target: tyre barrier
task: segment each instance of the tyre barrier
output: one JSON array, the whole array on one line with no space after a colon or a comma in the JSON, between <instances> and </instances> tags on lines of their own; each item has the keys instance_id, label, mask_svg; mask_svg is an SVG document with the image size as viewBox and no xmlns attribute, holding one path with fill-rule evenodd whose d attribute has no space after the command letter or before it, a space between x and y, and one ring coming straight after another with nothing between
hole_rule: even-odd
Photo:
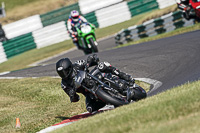
<instances>
[{"instance_id":1,"label":"tyre barrier","mask_svg":"<svg viewBox=\"0 0 200 133\"><path fill-rule=\"evenodd\" d=\"M126 28L128 29L123 29L116 34L115 37L115 41L117 45L124 44L129 42L138 40L142 38L149 37L164 33L172 31L179 28L184 27L191 26L195 24L195 20L187 20L182 17L182 12L180 11L176 11L163 16L159 18L153 19L150 20L140 25L136 25Z\"/></svg>"}]
</instances>

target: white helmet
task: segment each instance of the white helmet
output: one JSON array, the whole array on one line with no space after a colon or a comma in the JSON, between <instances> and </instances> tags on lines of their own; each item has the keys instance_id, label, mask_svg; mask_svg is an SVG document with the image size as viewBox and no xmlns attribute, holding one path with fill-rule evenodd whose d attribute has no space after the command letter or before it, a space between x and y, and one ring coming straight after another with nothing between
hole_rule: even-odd
<instances>
[{"instance_id":1,"label":"white helmet","mask_svg":"<svg viewBox=\"0 0 200 133\"><path fill-rule=\"evenodd\" d=\"M77 22L79 19L79 12L75 10L71 11L71 17L73 21Z\"/></svg>"}]
</instances>

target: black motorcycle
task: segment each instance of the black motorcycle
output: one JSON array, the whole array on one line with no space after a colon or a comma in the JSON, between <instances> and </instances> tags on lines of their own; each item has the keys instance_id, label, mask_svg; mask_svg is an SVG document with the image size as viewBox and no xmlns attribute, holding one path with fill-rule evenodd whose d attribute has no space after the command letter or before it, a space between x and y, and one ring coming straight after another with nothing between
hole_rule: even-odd
<instances>
[{"instance_id":1,"label":"black motorcycle","mask_svg":"<svg viewBox=\"0 0 200 133\"><path fill-rule=\"evenodd\" d=\"M79 88L81 86L92 94L91 97L93 99L99 100L99 99L107 104L113 105L116 107L123 105L128 104L134 101L137 101L141 99L146 98L147 94L145 90L141 87L139 86L135 83L129 83L110 73L104 73L100 72L98 68L96 67L89 71L88 67L86 66L84 71L79 70L77 71L77 75L75 78L75 88Z\"/></svg>"}]
</instances>

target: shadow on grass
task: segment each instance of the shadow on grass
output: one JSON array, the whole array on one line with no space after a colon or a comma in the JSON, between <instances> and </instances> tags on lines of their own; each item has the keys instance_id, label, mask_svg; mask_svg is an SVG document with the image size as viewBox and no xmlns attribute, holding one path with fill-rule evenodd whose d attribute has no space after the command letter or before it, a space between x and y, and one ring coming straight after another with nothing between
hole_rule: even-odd
<instances>
[{"instance_id":1,"label":"shadow on grass","mask_svg":"<svg viewBox=\"0 0 200 133\"><path fill-rule=\"evenodd\" d=\"M65 120L70 118L70 117L58 116L54 117L61 120Z\"/></svg>"}]
</instances>

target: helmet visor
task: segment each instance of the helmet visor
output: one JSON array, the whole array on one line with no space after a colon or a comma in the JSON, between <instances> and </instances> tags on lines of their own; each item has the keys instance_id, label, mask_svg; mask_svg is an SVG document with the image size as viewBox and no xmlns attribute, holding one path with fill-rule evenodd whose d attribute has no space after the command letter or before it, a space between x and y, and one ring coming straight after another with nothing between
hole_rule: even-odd
<instances>
[{"instance_id":1,"label":"helmet visor","mask_svg":"<svg viewBox=\"0 0 200 133\"><path fill-rule=\"evenodd\" d=\"M66 70L62 70L58 72L59 76L64 79L66 79L70 78L70 77L72 74L73 68L71 66Z\"/></svg>"},{"instance_id":2,"label":"helmet visor","mask_svg":"<svg viewBox=\"0 0 200 133\"><path fill-rule=\"evenodd\" d=\"M76 22L79 20L79 16L74 16L76 17L72 17L72 20Z\"/></svg>"},{"instance_id":3,"label":"helmet visor","mask_svg":"<svg viewBox=\"0 0 200 133\"><path fill-rule=\"evenodd\" d=\"M69 78L71 75L73 69L71 65L67 70L64 70L64 73L63 71L65 78Z\"/></svg>"}]
</instances>

